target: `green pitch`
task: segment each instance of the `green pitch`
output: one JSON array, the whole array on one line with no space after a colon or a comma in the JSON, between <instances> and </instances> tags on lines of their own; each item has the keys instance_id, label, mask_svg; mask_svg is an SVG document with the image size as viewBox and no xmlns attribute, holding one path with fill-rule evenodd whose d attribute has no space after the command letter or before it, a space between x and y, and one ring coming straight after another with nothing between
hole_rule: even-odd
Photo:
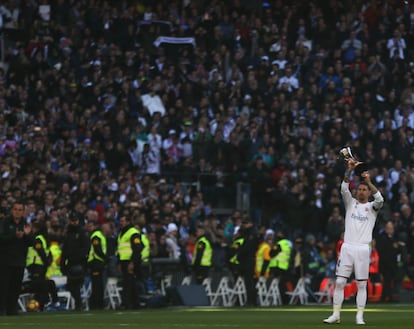
<instances>
[{"instance_id":1,"label":"green pitch","mask_svg":"<svg viewBox=\"0 0 414 329\"><path fill-rule=\"evenodd\" d=\"M338 325L327 325L322 323L322 319L330 315L331 310L330 306L305 306L261 308L179 308L145 309L137 311L128 311L68 312L26 313L16 317L0 317L0 329L6 329L10 328L17 329L37 328L48 329L94 329L125 328L154 329L196 329L225 328L246 329L305 328L303 329L334 327L343 329L356 327L354 308L348 305L344 308L341 318L342 322ZM398 328L405 329L414 328L414 304L394 304L390 305L376 304L371 304L365 313L366 327L390 329Z\"/></svg>"}]
</instances>

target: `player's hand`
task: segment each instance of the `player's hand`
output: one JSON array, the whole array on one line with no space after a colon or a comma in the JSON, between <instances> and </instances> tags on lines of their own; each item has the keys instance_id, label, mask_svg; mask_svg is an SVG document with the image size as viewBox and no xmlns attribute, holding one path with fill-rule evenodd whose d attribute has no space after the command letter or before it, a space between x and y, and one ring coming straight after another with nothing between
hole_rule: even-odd
<instances>
[{"instance_id":1,"label":"player's hand","mask_svg":"<svg viewBox=\"0 0 414 329\"><path fill-rule=\"evenodd\" d=\"M367 182L370 182L371 181L370 174L368 171L363 171L365 172L361 173L361 177Z\"/></svg>"},{"instance_id":2,"label":"player's hand","mask_svg":"<svg viewBox=\"0 0 414 329\"><path fill-rule=\"evenodd\" d=\"M352 170L355 169L356 163L356 161L355 160L350 158L347 163L348 170Z\"/></svg>"}]
</instances>

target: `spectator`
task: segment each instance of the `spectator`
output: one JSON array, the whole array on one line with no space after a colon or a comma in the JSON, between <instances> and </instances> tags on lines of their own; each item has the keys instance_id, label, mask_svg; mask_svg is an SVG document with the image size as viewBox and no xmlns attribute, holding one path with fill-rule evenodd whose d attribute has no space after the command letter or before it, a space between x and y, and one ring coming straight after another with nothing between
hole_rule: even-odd
<instances>
[{"instance_id":1,"label":"spectator","mask_svg":"<svg viewBox=\"0 0 414 329\"><path fill-rule=\"evenodd\" d=\"M382 281L379 270L379 255L378 251L376 247L376 241L377 240L373 239L370 259L369 276L370 281L373 283L377 283Z\"/></svg>"},{"instance_id":2,"label":"spectator","mask_svg":"<svg viewBox=\"0 0 414 329\"><path fill-rule=\"evenodd\" d=\"M163 142L163 148L166 153L167 157L171 160L173 164L177 164L180 160L182 155L182 145L181 143L178 139L176 130L172 129L168 131L168 137Z\"/></svg>"},{"instance_id":3,"label":"spectator","mask_svg":"<svg viewBox=\"0 0 414 329\"><path fill-rule=\"evenodd\" d=\"M145 143L142 151L142 155L141 169L142 173L147 174L155 175L160 173L160 153L155 150L152 150L150 144L146 143Z\"/></svg>"},{"instance_id":4,"label":"spectator","mask_svg":"<svg viewBox=\"0 0 414 329\"><path fill-rule=\"evenodd\" d=\"M407 46L405 40L401 35L401 33L397 28L394 32L392 37L388 39L387 44L386 46L389 51L389 58L392 58L396 56L401 59L404 59L405 55L405 53L404 52Z\"/></svg>"},{"instance_id":5,"label":"spectator","mask_svg":"<svg viewBox=\"0 0 414 329\"><path fill-rule=\"evenodd\" d=\"M178 242L178 228L176 224L174 223L169 223L167 228L166 235L165 243L166 243L169 254L169 258L177 260L180 259L181 255L181 250L180 246Z\"/></svg>"},{"instance_id":6,"label":"spectator","mask_svg":"<svg viewBox=\"0 0 414 329\"><path fill-rule=\"evenodd\" d=\"M327 228L327 235L330 242L335 242L339 240L341 234L344 230L344 218L341 214L341 212L339 206L334 206L330 215L328 219Z\"/></svg>"},{"instance_id":7,"label":"spectator","mask_svg":"<svg viewBox=\"0 0 414 329\"><path fill-rule=\"evenodd\" d=\"M285 69L285 74L280 78L279 83L279 89L285 92L291 93L299 88L299 81L293 74L292 67L288 65L287 65Z\"/></svg>"},{"instance_id":8,"label":"spectator","mask_svg":"<svg viewBox=\"0 0 414 329\"><path fill-rule=\"evenodd\" d=\"M360 52L362 49L363 44L362 44L361 40L358 39L355 31L351 31L348 39L344 40L342 44L341 43L341 48L344 62L349 64L354 62L357 56L357 52Z\"/></svg>"},{"instance_id":9,"label":"spectator","mask_svg":"<svg viewBox=\"0 0 414 329\"><path fill-rule=\"evenodd\" d=\"M317 291L319 287L320 283L324 276L325 272L325 262L321 256L319 247L318 247L316 239L314 235L308 234L306 237L303 255L304 274L310 281L311 288L313 291Z\"/></svg>"}]
</instances>

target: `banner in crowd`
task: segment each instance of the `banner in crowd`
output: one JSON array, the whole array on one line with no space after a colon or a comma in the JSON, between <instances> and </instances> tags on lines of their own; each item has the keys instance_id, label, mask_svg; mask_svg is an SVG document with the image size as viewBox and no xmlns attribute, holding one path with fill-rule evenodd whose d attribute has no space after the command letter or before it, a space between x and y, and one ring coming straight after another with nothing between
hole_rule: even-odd
<instances>
[{"instance_id":1,"label":"banner in crowd","mask_svg":"<svg viewBox=\"0 0 414 329\"><path fill-rule=\"evenodd\" d=\"M160 112L162 117L163 116L164 116L166 111L161 99L158 95L154 94L145 94L141 96L141 98L142 102L145 107L147 107L149 112L150 112L151 116L156 112Z\"/></svg>"},{"instance_id":2,"label":"banner in crowd","mask_svg":"<svg viewBox=\"0 0 414 329\"><path fill-rule=\"evenodd\" d=\"M153 42L154 46L159 47L161 43L176 44L190 44L194 47L196 46L195 39L194 37L172 37L164 36L160 36Z\"/></svg>"}]
</instances>

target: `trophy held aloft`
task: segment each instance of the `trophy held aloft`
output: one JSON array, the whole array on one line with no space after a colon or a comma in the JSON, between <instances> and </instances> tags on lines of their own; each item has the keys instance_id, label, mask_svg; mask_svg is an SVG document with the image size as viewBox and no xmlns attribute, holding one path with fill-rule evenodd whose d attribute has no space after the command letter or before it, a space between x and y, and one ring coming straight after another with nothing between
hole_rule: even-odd
<instances>
[{"instance_id":1,"label":"trophy held aloft","mask_svg":"<svg viewBox=\"0 0 414 329\"><path fill-rule=\"evenodd\" d=\"M338 158L339 160L344 161L347 165L347 163L349 159L353 159L355 162L355 166L354 171L356 175L360 177L362 173L369 170L369 167L367 163L359 161L352 153L352 151L350 147L345 147L340 150L340 152Z\"/></svg>"}]
</instances>

